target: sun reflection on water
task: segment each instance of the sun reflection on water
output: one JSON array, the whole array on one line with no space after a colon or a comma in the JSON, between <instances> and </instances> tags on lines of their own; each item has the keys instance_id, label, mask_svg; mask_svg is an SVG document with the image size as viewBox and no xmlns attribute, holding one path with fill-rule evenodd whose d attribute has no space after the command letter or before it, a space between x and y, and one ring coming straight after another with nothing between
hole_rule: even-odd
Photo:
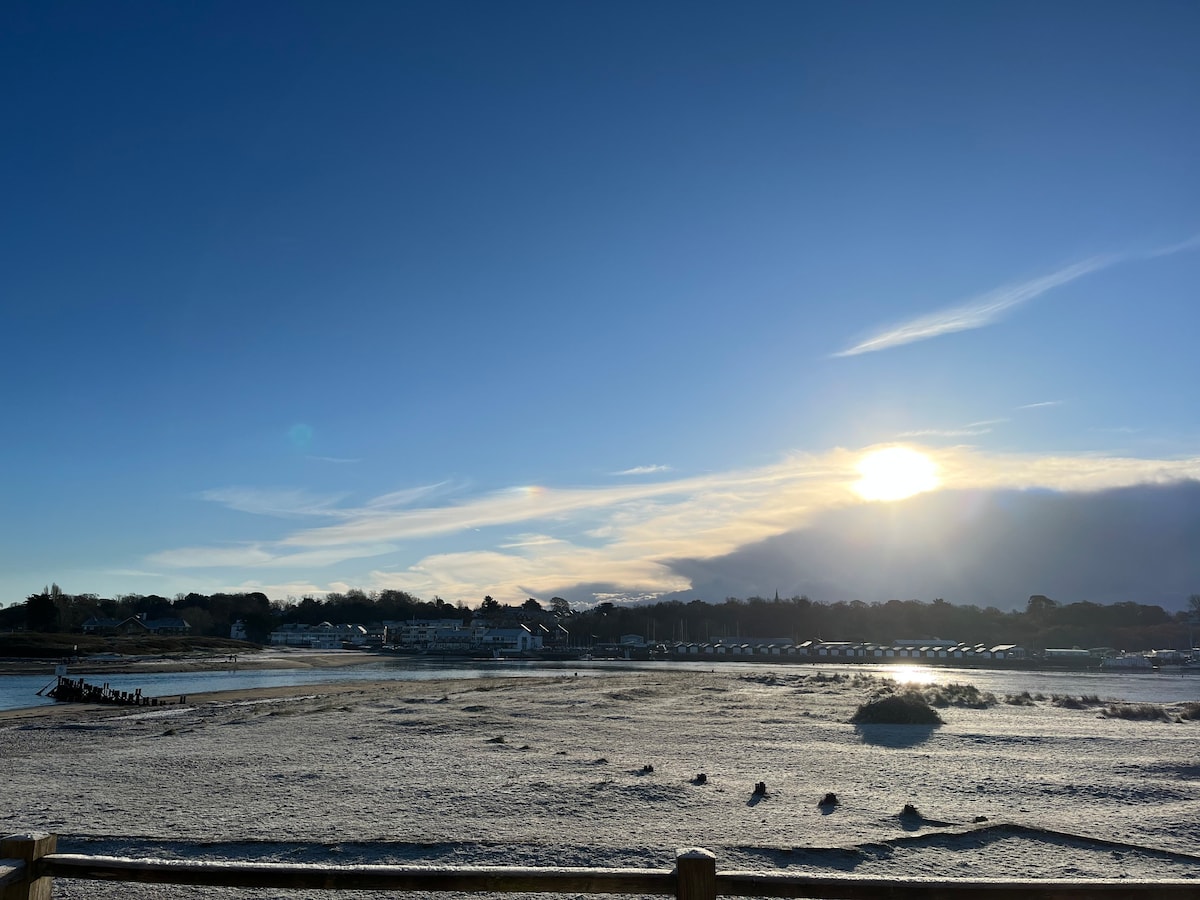
<instances>
[{"instance_id":1,"label":"sun reflection on water","mask_svg":"<svg viewBox=\"0 0 1200 900\"><path fill-rule=\"evenodd\" d=\"M928 685L936 682L936 674L931 667L914 665L897 665L888 668L891 676L897 683L919 685Z\"/></svg>"}]
</instances>

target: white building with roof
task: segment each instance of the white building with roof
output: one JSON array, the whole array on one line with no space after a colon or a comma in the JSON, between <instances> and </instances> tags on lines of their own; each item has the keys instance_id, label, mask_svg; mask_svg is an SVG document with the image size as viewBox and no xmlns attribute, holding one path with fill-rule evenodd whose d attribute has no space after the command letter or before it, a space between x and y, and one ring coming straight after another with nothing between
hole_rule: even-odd
<instances>
[{"instance_id":1,"label":"white building with roof","mask_svg":"<svg viewBox=\"0 0 1200 900\"><path fill-rule=\"evenodd\" d=\"M512 652L525 652L543 649L543 642L540 634L536 634L527 626L521 625L516 627L506 628L490 628L483 634L481 642L483 649L493 653Z\"/></svg>"},{"instance_id":2,"label":"white building with roof","mask_svg":"<svg viewBox=\"0 0 1200 900\"><path fill-rule=\"evenodd\" d=\"M341 649L344 645L361 646L365 644L367 639L367 629L361 625L342 624L334 625L328 622L322 622L315 625L299 623L289 623L281 626L270 633L269 642L274 646L288 646L315 649Z\"/></svg>"}]
</instances>

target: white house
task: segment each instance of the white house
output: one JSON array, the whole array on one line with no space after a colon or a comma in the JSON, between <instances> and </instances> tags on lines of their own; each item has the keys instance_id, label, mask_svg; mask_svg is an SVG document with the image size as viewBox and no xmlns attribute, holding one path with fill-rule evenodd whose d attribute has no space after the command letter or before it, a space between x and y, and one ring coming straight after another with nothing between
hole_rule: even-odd
<instances>
[{"instance_id":1,"label":"white house","mask_svg":"<svg viewBox=\"0 0 1200 900\"><path fill-rule=\"evenodd\" d=\"M493 652L523 652L543 649L543 643L540 635L534 634L527 626L522 625L512 628L490 628L483 635L481 644L484 649Z\"/></svg>"},{"instance_id":2,"label":"white house","mask_svg":"<svg viewBox=\"0 0 1200 900\"><path fill-rule=\"evenodd\" d=\"M269 640L272 645L303 647L315 649L341 649L346 642L356 647L365 644L367 637L367 629L361 625L340 624L334 625L328 622L322 622L315 625L292 623L282 625L270 633Z\"/></svg>"},{"instance_id":3,"label":"white house","mask_svg":"<svg viewBox=\"0 0 1200 900\"><path fill-rule=\"evenodd\" d=\"M448 636L460 631L469 635L473 633L464 627L460 619L452 618L443 619L416 619L405 622L393 623L387 627L387 642L405 647L428 649L440 641L446 640ZM482 635L484 629L480 629L478 635ZM470 643L469 637L466 643Z\"/></svg>"}]
</instances>

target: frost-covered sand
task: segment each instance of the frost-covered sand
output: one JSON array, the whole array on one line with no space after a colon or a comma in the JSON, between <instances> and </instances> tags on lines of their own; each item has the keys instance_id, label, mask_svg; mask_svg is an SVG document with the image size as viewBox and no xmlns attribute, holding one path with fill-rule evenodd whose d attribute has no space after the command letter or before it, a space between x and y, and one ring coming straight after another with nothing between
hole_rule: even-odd
<instances>
[{"instance_id":1,"label":"frost-covered sand","mask_svg":"<svg viewBox=\"0 0 1200 900\"><path fill-rule=\"evenodd\" d=\"M671 867L676 847L704 846L718 853L718 868L845 872L876 876L1003 877L1200 877L1200 724L1126 721L1048 705L945 709L943 727L848 725L868 690L863 685L791 669L774 676L662 671L596 677L352 684L206 697L188 707L133 711L61 708L0 716L0 829L56 831L63 851L160 857L195 856L194 841L208 857L293 861ZM56 897L157 896L163 889L60 880ZM841 800L834 809L817 806L830 790ZM899 815L906 802L918 808L921 818ZM751 796L759 780L768 786L766 798ZM201 896L179 887L171 896Z\"/></svg>"}]
</instances>

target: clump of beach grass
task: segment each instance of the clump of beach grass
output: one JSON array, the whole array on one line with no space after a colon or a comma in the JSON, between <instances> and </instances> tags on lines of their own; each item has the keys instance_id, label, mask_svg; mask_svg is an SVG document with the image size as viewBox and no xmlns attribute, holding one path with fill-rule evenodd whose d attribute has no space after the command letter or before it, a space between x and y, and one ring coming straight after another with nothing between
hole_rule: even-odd
<instances>
[{"instance_id":1,"label":"clump of beach grass","mask_svg":"<svg viewBox=\"0 0 1200 900\"><path fill-rule=\"evenodd\" d=\"M821 683L827 682L840 683L843 679L843 675L836 672L830 675L826 675L825 673L818 671L815 675L811 676L811 680ZM848 678L850 676L844 676Z\"/></svg>"},{"instance_id":2,"label":"clump of beach grass","mask_svg":"<svg viewBox=\"0 0 1200 900\"><path fill-rule=\"evenodd\" d=\"M899 693L892 693L880 695L860 705L849 721L853 724L904 724L937 725L943 724L943 720L936 710L932 708L922 693L916 690L909 690Z\"/></svg>"},{"instance_id":3,"label":"clump of beach grass","mask_svg":"<svg viewBox=\"0 0 1200 900\"><path fill-rule=\"evenodd\" d=\"M1018 694L1006 694L1004 700L1005 704L1016 706L1035 706L1034 697L1028 691L1024 691Z\"/></svg>"},{"instance_id":4,"label":"clump of beach grass","mask_svg":"<svg viewBox=\"0 0 1200 900\"><path fill-rule=\"evenodd\" d=\"M870 687L878 685L884 681L892 682L892 679L882 679L878 676L864 673L854 673L852 680L852 687Z\"/></svg>"},{"instance_id":5,"label":"clump of beach grass","mask_svg":"<svg viewBox=\"0 0 1200 900\"><path fill-rule=\"evenodd\" d=\"M1200 702L1187 702L1180 705L1178 709L1178 717L1182 720L1200 720Z\"/></svg>"},{"instance_id":6,"label":"clump of beach grass","mask_svg":"<svg viewBox=\"0 0 1200 900\"><path fill-rule=\"evenodd\" d=\"M875 696L902 693L915 693L920 695L928 705L939 708L954 707L983 709L997 704L997 697L990 692L981 691L973 685L966 683L952 683L945 685L928 685L924 686L901 684L890 678L882 679L867 675L856 677L854 686L875 686Z\"/></svg>"},{"instance_id":7,"label":"clump of beach grass","mask_svg":"<svg viewBox=\"0 0 1200 900\"><path fill-rule=\"evenodd\" d=\"M1056 707L1067 709L1081 710L1105 704L1097 695L1083 695L1077 698L1069 695L1058 695L1056 694L1051 696L1051 704Z\"/></svg>"},{"instance_id":8,"label":"clump of beach grass","mask_svg":"<svg viewBox=\"0 0 1200 900\"><path fill-rule=\"evenodd\" d=\"M994 705L997 701L995 695L989 692L982 692L972 684L952 683L947 685L935 685L925 688L922 693L928 703L935 707L943 708L950 707L960 707L980 709L987 708Z\"/></svg>"},{"instance_id":9,"label":"clump of beach grass","mask_svg":"<svg viewBox=\"0 0 1200 900\"><path fill-rule=\"evenodd\" d=\"M1152 721L1171 721L1170 717L1162 705L1147 703L1124 703L1122 704L1110 704L1102 710L1101 715L1105 718L1117 718L1129 720Z\"/></svg>"}]
</instances>

